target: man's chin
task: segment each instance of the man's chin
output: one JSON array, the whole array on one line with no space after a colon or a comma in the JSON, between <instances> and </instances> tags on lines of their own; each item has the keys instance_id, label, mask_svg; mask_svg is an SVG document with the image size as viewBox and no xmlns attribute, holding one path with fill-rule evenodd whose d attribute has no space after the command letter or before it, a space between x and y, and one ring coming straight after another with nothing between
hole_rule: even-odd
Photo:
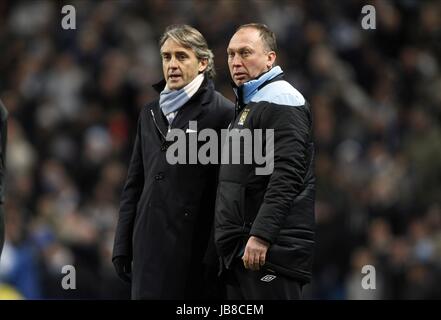
<instances>
[{"instance_id":1,"label":"man's chin","mask_svg":"<svg viewBox=\"0 0 441 320\"><path fill-rule=\"evenodd\" d=\"M170 90L178 90L184 87L183 83L181 82L168 82L167 85Z\"/></svg>"},{"instance_id":2,"label":"man's chin","mask_svg":"<svg viewBox=\"0 0 441 320\"><path fill-rule=\"evenodd\" d=\"M238 77L232 77L233 81L236 85L237 86L243 85L245 83L249 80L251 80L248 77L244 76L240 76Z\"/></svg>"}]
</instances>

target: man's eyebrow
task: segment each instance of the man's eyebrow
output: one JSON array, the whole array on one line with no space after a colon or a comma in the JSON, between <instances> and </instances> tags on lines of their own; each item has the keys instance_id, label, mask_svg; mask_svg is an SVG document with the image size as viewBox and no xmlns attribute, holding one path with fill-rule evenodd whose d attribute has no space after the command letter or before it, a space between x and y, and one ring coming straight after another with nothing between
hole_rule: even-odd
<instances>
[{"instance_id":1,"label":"man's eyebrow","mask_svg":"<svg viewBox=\"0 0 441 320\"><path fill-rule=\"evenodd\" d=\"M251 50L252 50L254 49L249 46L246 45L241 47L235 48L227 48L227 52L236 51Z\"/></svg>"},{"instance_id":2,"label":"man's eyebrow","mask_svg":"<svg viewBox=\"0 0 441 320\"><path fill-rule=\"evenodd\" d=\"M169 51L161 51L161 55L166 54L173 54L171 53L178 54L183 54L188 56L188 53L184 51L173 51L175 52Z\"/></svg>"},{"instance_id":3,"label":"man's eyebrow","mask_svg":"<svg viewBox=\"0 0 441 320\"><path fill-rule=\"evenodd\" d=\"M174 53L178 54L182 54L187 55L189 54L185 51L177 51Z\"/></svg>"}]
</instances>

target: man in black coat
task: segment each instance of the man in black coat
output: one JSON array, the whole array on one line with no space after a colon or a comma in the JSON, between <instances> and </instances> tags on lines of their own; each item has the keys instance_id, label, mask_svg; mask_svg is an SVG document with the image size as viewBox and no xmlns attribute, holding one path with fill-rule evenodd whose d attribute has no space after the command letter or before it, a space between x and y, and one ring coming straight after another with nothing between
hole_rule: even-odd
<instances>
[{"instance_id":1,"label":"man in black coat","mask_svg":"<svg viewBox=\"0 0 441 320\"><path fill-rule=\"evenodd\" d=\"M8 114L6 109L0 99L0 259L2 251L4 242L4 215L3 211L4 195L4 184L5 172L6 152L7 130L7 116Z\"/></svg>"},{"instance_id":2,"label":"man in black coat","mask_svg":"<svg viewBox=\"0 0 441 320\"><path fill-rule=\"evenodd\" d=\"M263 24L248 24L238 28L231 39L227 50L229 67L237 98L235 119L231 123L229 141L233 139L233 132L250 133L252 140L240 140L240 149L232 149L229 154L239 152L240 160L260 143L261 149L266 151L265 167L260 167L255 152L252 163L221 163L215 218L215 242L224 267L223 274L227 282L227 298L232 299L300 299L302 285L310 281L315 228L314 215L315 180L313 169L314 148L312 138L312 119L310 107L300 92L283 79L283 70L278 66L274 66L277 48L274 33ZM262 130L260 138L256 130Z\"/></svg>"},{"instance_id":3,"label":"man in black coat","mask_svg":"<svg viewBox=\"0 0 441 320\"><path fill-rule=\"evenodd\" d=\"M218 134L223 128L227 128L234 115L234 105L214 89L213 81L214 71L213 55L204 38L196 29L186 25L168 27L160 41L160 49L165 79L153 87L161 94L159 98L142 108L138 122L137 132L127 178L122 194L112 259L118 275L132 284L132 299L189 299L214 298L215 291L211 291L216 279L203 276L217 273L209 268L218 267L214 245L213 230L214 206L218 172L218 164L184 163L170 164L168 150L173 144L169 138L169 133L174 130L181 129L186 139L197 131L189 126L189 121L197 121L197 130L212 129ZM190 150L187 143L187 156L193 156L197 150Z\"/></svg>"}]
</instances>

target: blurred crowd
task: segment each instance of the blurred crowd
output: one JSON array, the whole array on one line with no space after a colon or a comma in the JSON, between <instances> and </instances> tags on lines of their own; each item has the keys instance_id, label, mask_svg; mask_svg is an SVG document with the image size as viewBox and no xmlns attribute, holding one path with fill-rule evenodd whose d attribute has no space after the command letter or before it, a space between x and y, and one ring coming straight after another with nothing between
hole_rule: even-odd
<instances>
[{"instance_id":1,"label":"blurred crowd","mask_svg":"<svg viewBox=\"0 0 441 320\"><path fill-rule=\"evenodd\" d=\"M307 1L232 0L214 1L137 1L133 0L93 1L80 0L64 1L0 1L0 98L9 110L6 200L6 243L0 263L0 297L32 299L129 299L130 289L116 277L110 260L121 190L125 179L139 112L147 102L158 97L151 86L162 78L158 40L167 25L177 23L189 24L202 31L215 55L217 90L233 100L227 64L226 46L237 25L250 22L264 22L276 33L279 47L278 60L287 78L312 104L315 124L317 193L316 198L317 239L312 283L304 288L305 299L441 299L441 114L441 3L436 1L401 0L393 1ZM76 8L76 30L63 30L61 9L67 3ZM376 8L376 30L363 30L361 9L367 3ZM64 290L61 285L63 265L74 265L76 269L76 290ZM364 265L375 266L375 290L364 290L361 285Z\"/></svg>"}]
</instances>

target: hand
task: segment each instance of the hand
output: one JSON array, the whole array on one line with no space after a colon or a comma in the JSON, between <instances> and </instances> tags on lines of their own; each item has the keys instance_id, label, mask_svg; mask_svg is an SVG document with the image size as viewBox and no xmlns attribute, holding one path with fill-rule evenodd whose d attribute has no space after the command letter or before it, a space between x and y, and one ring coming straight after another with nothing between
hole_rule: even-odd
<instances>
[{"instance_id":1,"label":"hand","mask_svg":"<svg viewBox=\"0 0 441 320\"><path fill-rule=\"evenodd\" d=\"M255 271L259 270L261 266L265 265L266 254L270 244L266 241L254 236L251 236L248 241L245 248L244 254L242 258L245 268Z\"/></svg>"},{"instance_id":2,"label":"hand","mask_svg":"<svg viewBox=\"0 0 441 320\"><path fill-rule=\"evenodd\" d=\"M131 260L129 257L125 256L118 256L112 259L112 261L115 268L117 274L124 282L131 283Z\"/></svg>"}]
</instances>

